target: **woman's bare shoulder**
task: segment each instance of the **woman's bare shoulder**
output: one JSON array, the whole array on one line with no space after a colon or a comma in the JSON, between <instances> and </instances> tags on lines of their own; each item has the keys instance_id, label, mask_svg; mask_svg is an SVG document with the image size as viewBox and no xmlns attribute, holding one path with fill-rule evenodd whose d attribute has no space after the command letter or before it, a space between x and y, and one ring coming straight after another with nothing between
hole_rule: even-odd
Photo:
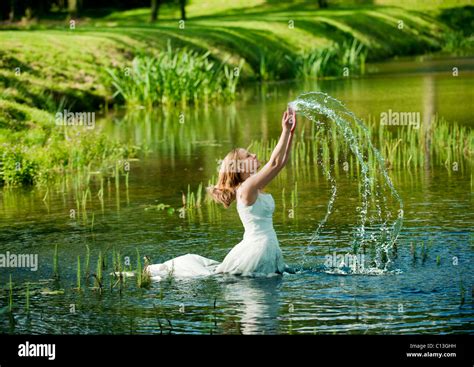
<instances>
[{"instance_id":1,"label":"woman's bare shoulder","mask_svg":"<svg viewBox=\"0 0 474 367\"><path fill-rule=\"evenodd\" d=\"M244 184L242 184L237 188L236 193L237 198L239 202L241 202L245 205L251 205L256 201L258 194L258 190L253 189L249 187Z\"/></svg>"}]
</instances>

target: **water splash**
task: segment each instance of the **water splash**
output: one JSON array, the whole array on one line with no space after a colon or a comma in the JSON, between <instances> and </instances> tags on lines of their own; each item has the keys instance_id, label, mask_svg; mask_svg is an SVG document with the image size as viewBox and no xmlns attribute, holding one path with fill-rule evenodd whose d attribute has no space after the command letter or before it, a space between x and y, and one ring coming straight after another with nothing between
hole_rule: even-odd
<instances>
[{"instance_id":1,"label":"water splash","mask_svg":"<svg viewBox=\"0 0 474 367\"><path fill-rule=\"evenodd\" d=\"M372 263L369 267L357 272L369 273L388 271L392 261L391 254L403 223L403 202L395 188L387 172L384 160L379 151L372 144L369 131L363 122L358 118L339 101L323 92L312 92L303 94L287 105L321 127L327 127L333 130L339 139L347 145L361 168L359 185L360 205L357 209L358 213L358 222L352 233L352 251L355 255L360 251L373 250ZM303 267L308 261L309 256L313 249L312 244L317 241L333 209L337 196L337 184L332 172L332 166L325 167L322 163L321 165L324 175L331 187L331 196L328 203L326 214L320 222L311 238L303 257ZM389 195L396 201L399 208L397 218L392 220L392 214L385 192L388 188ZM375 208L375 214L369 218L369 210L371 206ZM322 124L321 119L328 120Z\"/></svg>"}]
</instances>

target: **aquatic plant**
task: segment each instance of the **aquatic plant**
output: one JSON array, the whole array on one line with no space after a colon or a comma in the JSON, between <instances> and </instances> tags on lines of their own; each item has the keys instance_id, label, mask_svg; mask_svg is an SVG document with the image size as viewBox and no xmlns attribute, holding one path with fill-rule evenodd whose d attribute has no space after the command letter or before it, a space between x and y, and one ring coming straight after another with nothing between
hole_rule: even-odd
<instances>
[{"instance_id":1,"label":"aquatic plant","mask_svg":"<svg viewBox=\"0 0 474 367\"><path fill-rule=\"evenodd\" d=\"M300 79L304 79L330 77L347 77L353 75L363 75L365 72L365 63L368 52L367 48L355 38L350 41L345 41L341 44L337 43L328 48L317 48L313 50L304 52L301 56L296 57L294 64L296 77Z\"/></svg>"},{"instance_id":2,"label":"aquatic plant","mask_svg":"<svg viewBox=\"0 0 474 367\"><path fill-rule=\"evenodd\" d=\"M77 262L76 277L76 282L77 290L81 291L81 276L82 278L81 270L81 266L80 257L78 254L77 258Z\"/></svg>"},{"instance_id":3,"label":"aquatic plant","mask_svg":"<svg viewBox=\"0 0 474 367\"><path fill-rule=\"evenodd\" d=\"M142 265L140 255L138 248L136 249L137 261L136 271L137 283L137 287L140 288L144 288L150 286L151 282L151 277L149 273L146 269L147 266L149 262L147 258L145 258L145 268L142 267Z\"/></svg>"},{"instance_id":4,"label":"aquatic plant","mask_svg":"<svg viewBox=\"0 0 474 367\"><path fill-rule=\"evenodd\" d=\"M30 297L29 284L30 283L26 282L25 298L25 310L27 314L29 313L30 309Z\"/></svg>"},{"instance_id":5,"label":"aquatic plant","mask_svg":"<svg viewBox=\"0 0 474 367\"><path fill-rule=\"evenodd\" d=\"M90 274L90 249L88 245L86 244L86 255L85 272L85 278L88 279Z\"/></svg>"},{"instance_id":6,"label":"aquatic plant","mask_svg":"<svg viewBox=\"0 0 474 367\"><path fill-rule=\"evenodd\" d=\"M460 277L459 283L460 293L460 306L464 305L465 301L465 297L466 289L463 282L461 275Z\"/></svg>"},{"instance_id":7,"label":"aquatic plant","mask_svg":"<svg viewBox=\"0 0 474 367\"><path fill-rule=\"evenodd\" d=\"M56 244L55 247L53 258L53 276L55 279L59 279L60 278L59 271L59 259L58 248L58 244Z\"/></svg>"},{"instance_id":8,"label":"aquatic plant","mask_svg":"<svg viewBox=\"0 0 474 367\"><path fill-rule=\"evenodd\" d=\"M9 304L8 308L10 313L12 313L13 309L13 289L12 276L10 273L9 278Z\"/></svg>"},{"instance_id":9,"label":"aquatic plant","mask_svg":"<svg viewBox=\"0 0 474 367\"><path fill-rule=\"evenodd\" d=\"M39 126L35 130L41 131L39 135L44 135L44 139L47 143L40 146L31 146L20 140L13 135L5 136L7 140L0 145L0 159L2 163L0 181L0 185L9 187L35 185L48 188L53 185L60 184L71 175L78 172L83 173L84 183L92 172L108 173L110 166L120 159L128 159L136 156L138 151L139 147L122 142L112 140L98 130L96 131L84 129L80 130L73 126L53 129ZM79 202L82 203L82 197L78 197ZM51 127L51 121L47 122Z\"/></svg>"},{"instance_id":10,"label":"aquatic plant","mask_svg":"<svg viewBox=\"0 0 474 367\"><path fill-rule=\"evenodd\" d=\"M185 209L192 209L199 208L202 206L203 198L203 188L202 181L198 186L196 192L191 191L191 190L190 184L188 184L186 196L183 192L182 194L182 198L183 206ZM208 206L210 203L208 200L207 202Z\"/></svg>"},{"instance_id":11,"label":"aquatic plant","mask_svg":"<svg viewBox=\"0 0 474 367\"><path fill-rule=\"evenodd\" d=\"M385 167L390 170L413 169L424 167L425 162L445 166L449 171L465 169L474 154L474 129L447 122L436 117L431 121L429 130L417 129L409 126L397 129L389 128L378 123L372 118L367 121L367 129L370 133L371 141L379 150L384 159ZM347 151L347 144L337 130L330 126L321 125L311 135L307 136L303 133L295 136L295 143L291 157L291 166L295 168L295 175L300 174L308 165L320 163L327 170L332 164L337 174L341 162L340 151L345 158L347 172L351 172L356 168L358 177L360 173L360 164L354 164L354 156ZM368 157L368 164L371 168L371 185L374 185L374 180L378 163L376 158L368 147L367 131L358 127L354 132L354 137L360 144L360 153ZM271 141L255 140L248 146L263 160L267 160L271 151Z\"/></svg>"},{"instance_id":12,"label":"aquatic plant","mask_svg":"<svg viewBox=\"0 0 474 367\"><path fill-rule=\"evenodd\" d=\"M128 105L141 105L150 107L159 104L166 105L207 103L213 101L227 101L235 98L237 86L243 62L233 71L229 65L212 60L210 52L202 53L184 48L174 50L168 42L167 48L159 53L156 57L141 55L135 57L130 68L124 70L108 70L112 83L116 90L115 96L120 95Z\"/></svg>"},{"instance_id":13,"label":"aquatic plant","mask_svg":"<svg viewBox=\"0 0 474 367\"><path fill-rule=\"evenodd\" d=\"M102 272L103 266L102 253L103 252L99 251L98 260L97 258L96 273L94 274L95 282L95 286L101 291L103 287L103 285L102 280L103 282Z\"/></svg>"}]
</instances>

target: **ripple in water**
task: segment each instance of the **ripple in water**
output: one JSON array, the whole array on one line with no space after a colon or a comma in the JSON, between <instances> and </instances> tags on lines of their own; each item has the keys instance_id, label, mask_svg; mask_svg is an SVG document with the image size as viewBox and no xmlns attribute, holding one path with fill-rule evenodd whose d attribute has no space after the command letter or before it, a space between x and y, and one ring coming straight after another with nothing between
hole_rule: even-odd
<instances>
[{"instance_id":1,"label":"ripple in water","mask_svg":"<svg viewBox=\"0 0 474 367\"><path fill-rule=\"evenodd\" d=\"M400 272L392 269L394 244L402 228L403 218L403 201L394 187L386 168L384 160L379 151L372 144L369 131L363 122L358 118L339 101L323 92L309 92L301 95L287 105L291 108L317 125L317 129L327 129L333 133L333 139L337 139L337 143L346 144L360 168L359 181L360 204L357 208L358 223L353 226L351 243L352 255L364 254L364 258L369 250L370 256L368 266L364 263L357 266L348 267L344 264L335 268L327 269L326 272L336 274L366 274L375 275ZM334 167L338 162L326 165L318 161L324 175L331 187L331 193L327 206L326 214L318 224L315 231L312 235L303 257L303 267L306 267L313 249L313 243L318 240L332 212L334 204L337 198L337 183L333 173Z\"/></svg>"}]
</instances>

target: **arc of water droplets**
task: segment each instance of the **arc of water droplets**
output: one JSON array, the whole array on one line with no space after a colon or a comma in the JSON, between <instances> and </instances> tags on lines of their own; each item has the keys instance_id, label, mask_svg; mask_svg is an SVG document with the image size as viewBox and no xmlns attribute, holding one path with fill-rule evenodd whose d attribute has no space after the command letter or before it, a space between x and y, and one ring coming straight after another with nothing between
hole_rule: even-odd
<instances>
[{"instance_id":1,"label":"arc of water droplets","mask_svg":"<svg viewBox=\"0 0 474 367\"><path fill-rule=\"evenodd\" d=\"M354 233L353 250L356 254L360 246L366 242L366 225L369 206L369 199L371 184L370 172L374 174L372 179L377 180L376 172L372 172L370 165L365 161L360 144L354 131L351 127L351 122L362 129L368 145L368 151L372 153L378 163L382 176L392 195L398 201L400 209L397 218L393 223L391 231L386 227L392 213L388 210L387 199L383 196L382 201L387 213L387 218L383 221L382 214L382 207L375 201L378 217L383 222L380 227L381 241L376 248L375 264L378 268L382 267L387 268L391 261L388 255L400 232L403 221L403 203L387 172L384 160L380 153L372 144L369 131L363 122L359 119L338 100L322 92L309 92L301 95L294 101L289 103L290 107L303 115L314 123L318 122L318 115L325 116L334 123L337 130L342 135L361 167L362 183L358 186L362 197L362 204L359 210L359 224ZM325 217L321 221L311 239L304 256L303 262L306 263L307 259L306 254L311 251L311 244L318 239L321 231L331 213L336 198L337 188L334 178L323 167L323 172L332 186L332 190ZM383 253L385 253L387 261L384 266L382 260ZM371 234L370 241L376 241L375 235Z\"/></svg>"},{"instance_id":2,"label":"arc of water droplets","mask_svg":"<svg viewBox=\"0 0 474 367\"><path fill-rule=\"evenodd\" d=\"M305 252L303 260L303 265L307 264L307 254L312 251L312 243L318 239L321 231L328 220L330 215L332 212L333 205L336 199L337 193L337 187L335 179L331 174L330 170L326 170L324 166L321 164L322 169L323 173L327 180L331 185L331 195L328 204L326 213L323 219L319 223L317 228L315 232L312 236Z\"/></svg>"}]
</instances>

